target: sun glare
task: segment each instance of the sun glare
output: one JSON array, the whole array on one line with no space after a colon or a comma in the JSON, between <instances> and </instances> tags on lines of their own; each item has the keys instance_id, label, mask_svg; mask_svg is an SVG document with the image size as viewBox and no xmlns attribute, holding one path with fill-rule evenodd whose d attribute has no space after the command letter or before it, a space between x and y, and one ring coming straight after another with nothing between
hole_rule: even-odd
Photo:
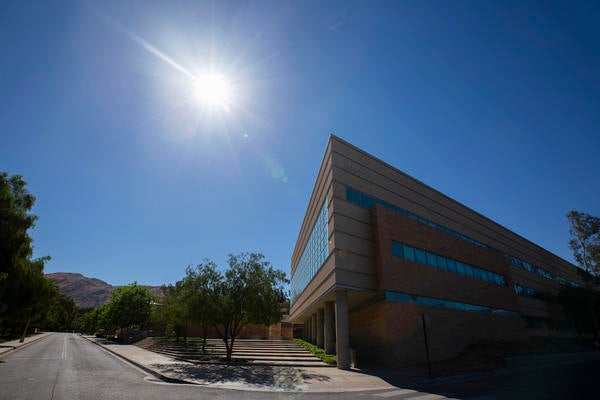
<instances>
[{"instance_id":1,"label":"sun glare","mask_svg":"<svg viewBox=\"0 0 600 400\"><path fill-rule=\"evenodd\" d=\"M196 101L203 105L213 107L220 107L224 109L229 109L229 106L232 100L232 91L231 86L227 79L221 75L217 74L206 74L197 78L194 84L193 91L193 96Z\"/></svg>"}]
</instances>

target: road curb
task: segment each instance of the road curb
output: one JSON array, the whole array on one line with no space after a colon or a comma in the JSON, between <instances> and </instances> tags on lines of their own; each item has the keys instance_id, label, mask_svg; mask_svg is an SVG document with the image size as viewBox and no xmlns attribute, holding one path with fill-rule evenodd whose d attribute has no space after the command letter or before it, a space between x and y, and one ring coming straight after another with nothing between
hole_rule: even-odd
<instances>
[{"instance_id":1,"label":"road curb","mask_svg":"<svg viewBox=\"0 0 600 400\"><path fill-rule=\"evenodd\" d=\"M1 359L7 355L11 354L19 350L27 347L32 344L37 342L38 341L48 337L52 335L52 333L44 333L34 339L31 340L25 343L7 351L6 352L0 353L0 359Z\"/></svg>"},{"instance_id":2,"label":"road curb","mask_svg":"<svg viewBox=\"0 0 600 400\"><path fill-rule=\"evenodd\" d=\"M144 365L130 359L118 353L99 343L84 336L82 336L83 338L107 351L116 356L132 364L159 379L167 383L186 384L201 386L200 384L179 379L170 377L163 374Z\"/></svg>"}]
</instances>

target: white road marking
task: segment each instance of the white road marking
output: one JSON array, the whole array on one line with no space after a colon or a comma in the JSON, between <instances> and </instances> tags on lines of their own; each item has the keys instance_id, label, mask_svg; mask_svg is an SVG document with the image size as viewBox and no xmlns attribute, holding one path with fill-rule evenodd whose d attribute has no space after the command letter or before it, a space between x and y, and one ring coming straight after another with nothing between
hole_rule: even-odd
<instances>
[{"instance_id":1,"label":"white road marking","mask_svg":"<svg viewBox=\"0 0 600 400\"><path fill-rule=\"evenodd\" d=\"M61 356L62 361L63 360L66 360L67 356L67 337L65 334L64 338L62 351Z\"/></svg>"}]
</instances>

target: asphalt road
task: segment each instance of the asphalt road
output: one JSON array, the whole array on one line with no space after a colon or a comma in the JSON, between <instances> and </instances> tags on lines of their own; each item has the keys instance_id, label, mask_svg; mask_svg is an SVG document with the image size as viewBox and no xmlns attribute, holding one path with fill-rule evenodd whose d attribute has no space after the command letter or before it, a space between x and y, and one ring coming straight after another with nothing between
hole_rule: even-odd
<instances>
[{"instance_id":1,"label":"asphalt road","mask_svg":"<svg viewBox=\"0 0 600 400\"><path fill-rule=\"evenodd\" d=\"M248 400L295 399L344 399L349 397L342 394L315 394L251 392L210 388L194 385L169 384L158 381L141 370L77 335L64 333L56 333L3 357L0 361L0 399L14 400L29 399L80 399L84 400L125 399L240 399Z\"/></svg>"},{"instance_id":2,"label":"asphalt road","mask_svg":"<svg viewBox=\"0 0 600 400\"><path fill-rule=\"evenodd\" d=\"M365 392L327 393L302 393L276 392L272 393L218 389L193 385L168 384L160 381L141 370L77 335L57 333L7 355L0 359L0 399L20 400L25 399L149 399L241 399L246 400L311 399L410 400L436 400L444 397L470 400L515 399L598 399L596 387L600 363L593 363L515 372L511 374L425 386Z\"/></svg>"}]
</instances>

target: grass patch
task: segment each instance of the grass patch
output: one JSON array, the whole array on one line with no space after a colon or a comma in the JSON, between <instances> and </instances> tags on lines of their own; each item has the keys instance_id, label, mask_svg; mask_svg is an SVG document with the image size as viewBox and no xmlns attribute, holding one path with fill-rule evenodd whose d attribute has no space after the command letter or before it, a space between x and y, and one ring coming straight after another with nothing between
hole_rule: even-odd
<instances>
[{"instance_id":1,"label":"grass patch","mask_svg":"<svg viewBox=\"0 0 600 400\"><path fill-rule=\"evenodd\" d=\"M298 338L294 338L295 342L303 347L319 358L324 362L330 365L337 365L337 360L336 355L328 354L322 349L308 342Z\"/></svg>"}]
</instances>

